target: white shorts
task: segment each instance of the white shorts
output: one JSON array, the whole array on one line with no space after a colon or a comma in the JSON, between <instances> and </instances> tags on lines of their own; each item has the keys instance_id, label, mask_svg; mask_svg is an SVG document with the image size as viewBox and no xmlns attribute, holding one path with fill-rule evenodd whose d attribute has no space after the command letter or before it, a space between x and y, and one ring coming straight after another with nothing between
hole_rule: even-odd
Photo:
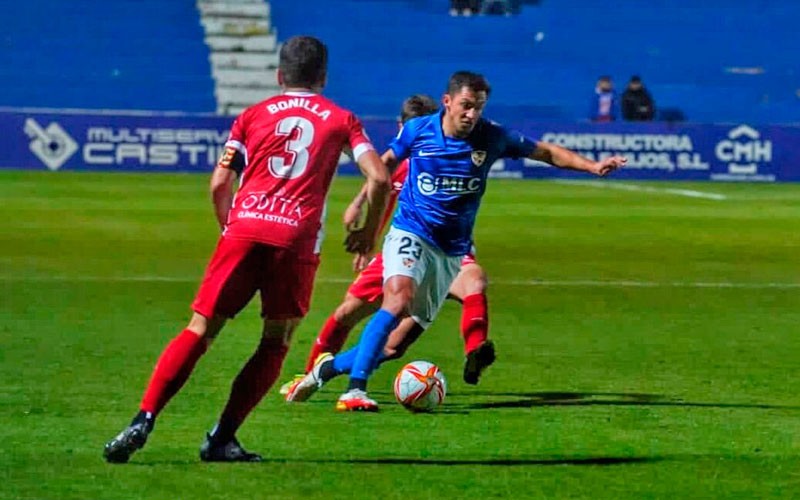
<instances>
[{"instance_id":1,"label":"white shorts","mask_svg":"<svg viewBox=\"0 0 800 500\"><path fill-rule=\"evenodd\" d=\"M391 227L385 238L382 251L384 264L383 277L384 283L392 276L399 275L411 277L417 283L417 290L409 312L413 319L423 328L427 328L435 318L447 297L449 289L460 269L463 256L449 256L412 233Z\"/></svg>"}]
</instances>

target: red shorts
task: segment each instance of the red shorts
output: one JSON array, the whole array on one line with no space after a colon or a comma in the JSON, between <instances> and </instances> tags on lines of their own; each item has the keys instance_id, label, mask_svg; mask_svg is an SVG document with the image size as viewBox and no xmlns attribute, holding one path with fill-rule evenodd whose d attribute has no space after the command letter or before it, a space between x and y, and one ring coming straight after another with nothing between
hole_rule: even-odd
<instances>
[{"instance_id":1,"label":"red shorts","mask_svg":"<svg viewBox=\"0 0 800 500\"><path fill-rule=\"evenodd\" d=\"M461 263L461 267L463 267L470 264L477 264L476 258L474 253L468 253L468 254L464 256ZM473 249L474 251L474 246Z\"/></svg>"},{"instance_id":2,"label":"red shorts","mask_svg":"<svg viewBox=\"0 0 800 500\"><path fill-rule=\"evenodd\" d=\"M258 290L261 296L261 316L271 319L303 318L308 311L316 272L320 258L314 254L301 256L292 251L255 242L221 237L218 243L192 306L194 311L208 318L217 315L232 318L245 307Z\"/></svg>"},{"instance_id":3,"label":"red shorts","mask_svg":"<svg viewBox=\"0 0 800 500\"><path fill-rule=\"evenodd\" d=\"M383 261L382 254L378 253L369 263L366 268L362 271L348 289L348 293L368 303L372 303L381 299L383 295ZM464 256L461 263L461 267L471 264L477 264L474 254L471 253Z\"/></svg>"}]
</instances>

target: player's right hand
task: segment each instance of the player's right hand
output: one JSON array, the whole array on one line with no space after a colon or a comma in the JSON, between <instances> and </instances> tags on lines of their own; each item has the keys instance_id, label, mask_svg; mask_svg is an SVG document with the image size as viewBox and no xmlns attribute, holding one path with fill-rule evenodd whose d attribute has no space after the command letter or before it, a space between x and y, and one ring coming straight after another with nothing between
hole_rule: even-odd
<instances>
[{"instance_id":1,"label":"player's right hand","mask_svg":"<svg viewBox=\"0 0 800 500\"><path fill-rule=\"evenodd\" d=\"M593 165L592 172L599 176L605 176L624 166L628 160L624 157L620 156L613 156L597 162Z\"/></svg>"},{"instance_id":2,"label":"player's right hand","mask_svg":"<svg viewBox=\"0 0 800 500\"><path fill-rule=\"evenodd\" d=\"M349 231L345 239L344 245L347 252L351 253L368 254L373 250L375 241L374 232L363 229Z\"/></svg>"}]
</instances>

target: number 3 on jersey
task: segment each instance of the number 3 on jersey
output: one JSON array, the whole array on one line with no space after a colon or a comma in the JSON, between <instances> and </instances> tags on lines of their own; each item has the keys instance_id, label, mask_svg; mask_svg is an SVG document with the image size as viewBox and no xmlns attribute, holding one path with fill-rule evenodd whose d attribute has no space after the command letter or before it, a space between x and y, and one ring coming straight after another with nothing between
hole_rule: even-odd
<instances>
[{"instance_id":1,"label":"number 3 on jersey","mask_svg":"<svg viewBox=\"0 0 800 500\"><path fill-rule=\"evenodd\" d=\"M272 175L279 178L295 179L303 174L308 166L309 156L308 148L312 143L314 136L314 125L308 120L301 117L288 117L279 121L276 127L275 135L289 137L285 144L286 156L271 156L268 161L269 169ZM295 139L291 138L292 134L296 134Z\"/></svg>"}]
</instances>

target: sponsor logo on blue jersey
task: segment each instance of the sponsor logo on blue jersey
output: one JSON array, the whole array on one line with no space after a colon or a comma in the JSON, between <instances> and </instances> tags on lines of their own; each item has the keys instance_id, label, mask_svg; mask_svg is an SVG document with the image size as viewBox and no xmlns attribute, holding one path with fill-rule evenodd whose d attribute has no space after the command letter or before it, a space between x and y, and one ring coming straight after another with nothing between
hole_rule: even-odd
<instances>
[{"instance_id":1,"label":"sponsor logo on blue jersey","mask_svg":"<svg viewBox=\"0 0 800 500\"><path fill-rule=\"evenodd\" d=\"M426 196L431 196L437 193L456 195L473 194L481 191L482 179L478 177L467 178L463 177L456 177L443 175L437 176L424 172L417 177L417 186L420 193Z\"/></svg>"},{"instance_id":2,"label":"sponsor logo on blue jersey","mask_svg":"<svg viewBox=\"0 0 800 500\"><path fill-rule=\"evenodd\" d=\"M394 227L413 233L441 250L444 254L456 256L468 253L472 243L472 232L482 196L486 188L486 181L490 167L499 158L528 156L536 147L534 142L486 120L480 120L469 136L461 138L445 136L441 126L442 114L436 114L409 120L390 146L398 159L410 158L407 184L399 196L398 207L392 223Z\"/></svg>"}]
</instances>

